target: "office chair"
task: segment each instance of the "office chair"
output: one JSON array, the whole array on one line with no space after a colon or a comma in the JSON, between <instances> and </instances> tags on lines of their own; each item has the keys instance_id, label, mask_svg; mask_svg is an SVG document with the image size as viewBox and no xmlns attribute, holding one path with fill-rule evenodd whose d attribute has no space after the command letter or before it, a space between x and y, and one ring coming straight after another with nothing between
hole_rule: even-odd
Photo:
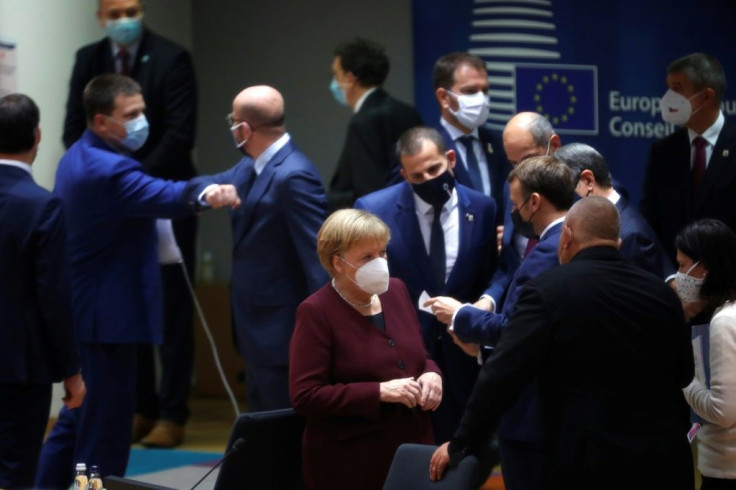
<instances>
[{"instance_id":1,"label":"office chair","mask_svg":"<svg viewBox=\"0 0 736 490\"><path fill-rule=\"evenodd\" d=\"M301 463L302 435L306 421L291 408L278 410L241 414L235 421L227 447L226 455L240 438L236 449L224 460L215 485L215 490L232 490L237 489L262 490L300 490L304 488Z\"/></svg>"},{"instance_id":2,"label":"office chair","mask_svg":"<svg viewBox=\"0 0 736 490\"><path fill-rule=\"evenodd\" d=\"M470 455L465 457L456 468L447 468L443 477L439 482L432 482L429 477L429 466L431 458L438 446L414 444L402 444L397 450L382 490L463 490L475 488L474 481L479 464L477 457Z\"/></svg>"}]
</instances>

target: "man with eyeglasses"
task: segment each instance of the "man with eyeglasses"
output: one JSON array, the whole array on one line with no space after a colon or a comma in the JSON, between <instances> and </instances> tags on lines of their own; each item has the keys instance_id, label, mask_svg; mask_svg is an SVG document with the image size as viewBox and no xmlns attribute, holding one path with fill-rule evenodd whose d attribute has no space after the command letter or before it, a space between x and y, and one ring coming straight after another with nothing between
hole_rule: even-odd
<instances>
[{"instance_id":1,"label":"man with eyeglasses","mask_svg":"<svg viewBox=\"0 0 736 490\"><path fill-rule=\"evenodd\" d=\"M97 0L97 20L106 33L105 39L83 47L77 52L67 102L63 136L64 145L68 148L80 138L86 127L82 98L83 89L92 78L103 73L119 73L135 79L142 87L150 129L146 143L132 154L152 176L174 180L188 180L196 175L191 153L194 145L197 104L197 91L192 63L189 53L182 48L150 31L143 23L144 11L142 0ZM156 376L152 346L141 346L138 363L137 406L132 441L155 447L174 447L182 442L189 413L188 403L194 356L192 302L179 264L161 265L164 288L165 328L164 341L159 350L161 361L161 382L158 394L155 385ZM189 275L193 277L195 265L196 216L173 219L173 230Z\"/></svg>"},{"instance_id":2,"label":"man with eyeglasses","mask_svg":"<svg viewBox=\"0 0 736 490\"><path fill-rule=\"evenodd\" d=\"M285 127L284 99L276 89L268 86L255 86L244 89L236 96L227 121L235 146L245 156L231 169L211 177L196 177L192 199L212 184L234 183L244 205L231 213L233 247L231 282L231 304L232 318L238 349L245 361L246 385L249 412L291 407L288 389L288 346L295 322L297 306L307 297L325 284L329 278L321 266L316 250L316 236L326 216L327 200L323 184L314 166L296 147Z\"/></svg>"}]
</instances>

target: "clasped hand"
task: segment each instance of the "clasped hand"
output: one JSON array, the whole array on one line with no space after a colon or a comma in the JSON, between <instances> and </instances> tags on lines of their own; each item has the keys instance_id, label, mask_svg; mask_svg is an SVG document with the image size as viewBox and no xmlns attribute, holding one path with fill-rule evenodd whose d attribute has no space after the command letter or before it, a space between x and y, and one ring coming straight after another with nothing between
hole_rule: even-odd
<instances>
[{"instance_id":1,"label":"clasped hand","mask_svg":"<svg viewBox=\"0 0 736 490\"><path fill-rule=\"evenodd\" d=\"M438 408L442 398L442 379L439 374L432 372L423 373L416 381L413 377L407 378L396 379L380 383L380 401L390 403L401 403L410 408L418 406L424 411L433 411Z\"/></svg>"}]
</instances>

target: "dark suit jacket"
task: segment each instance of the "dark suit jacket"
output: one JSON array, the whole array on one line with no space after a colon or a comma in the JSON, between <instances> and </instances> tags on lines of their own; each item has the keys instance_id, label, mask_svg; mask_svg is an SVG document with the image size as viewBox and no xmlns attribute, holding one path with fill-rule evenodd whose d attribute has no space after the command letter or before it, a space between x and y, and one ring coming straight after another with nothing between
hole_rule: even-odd
<instances>
[{"instance_id":1,"label":"dark suit jacket","mask_svg":"<svg viewBox=\"0 0 736 490\"><path fill-rule=\"evenodd\" d=\"M141 86L146 106L145 113L150 125L149 136L144 146L132 155L142 163L151 175L178 180L187 180L195 175L191 154L195 139L197 104L197 87L190 55L182 48L146 29L140 43L131 75ZM80 137L86 128L85 115L82 103L82 93L87 83L97 75L115 72L110 40L106 38L98 42L85 46L78 51L70 83L69 96L67 102L63 138L64 144L68 148Z\"/></svg>"},{"instance_id":2,"label":"dark suit jacket","mask_svg":"<svg viewBox=\"0 0 736 490\"><path fill-rule=\"evenodd\" d=\"M425 289L431 296L444 295L466 302L475 302L483 290L495 268L497 259L495 251L495 203L491 198L461 185L457 185L459 227L460 231L458 255L454 266L444 285L435 284L430 261L420 230L411 185L406 182L363 196L355 203L355 207L373 212L389 226L392 235L387 249L390 274L405 282L415 309L420 295ZM426 347L430 356L438 362L446 378L443 404L454 404L456 413L448 423L452 428L446 431L448 438L456 427L477 375L479 368L476 360L468 356L456 346L446 331L446 326L437 320L434 315L417 311Z\"/></svg>"},{"instance_id":3,"label":"dark suit jacket","mask_svg":"<svg viewBox=\"0 0 736 490\"><path fill-rule=\"evenodd\" d=\"M460 427L450 445L451 460L455 463L467 452L472 452L495 429L504 413L533 379L537 379L541 402L545 469L545 488L564 489L664 488L693 489L692 460L685 434L689 426L688 409L681 391L693 378L693 359L689 328L685 323L680 303L675 293L659 279L625 262L612 247L595 247L580 251L568 265L552 269L527 283L518 301L508 329L482 370ZM642 468L635 481L621 468Z\"/></svg>"},{"instance_id":4,"label":"dark suit jacket","mask_svg":"<svg viewBox=\"0 0 736 490\"><path fill-rule=\"evenodd\" d=\"M36 184L30 174L20 168L0 164L0 278L0 384L49 384L76 374L79 369L73 326L65 224L61 202Z\"/></svg>"},{"instance_id":5,"label":"dark suit jacket","mask_svg":"<svg viewBox=\"0 0 736 490\"><path fill-rule=\"evenodd\" d=\"M316 253L316 235L326 216L326 198L319 175L307 158L299 152L293 142L289 142L270 159L257 179L253 167L254 161L247 157L230 169L214 176L199 177L193 180L190 198L195 199L204 187L212 183L230 183L237 186L243 205L231 212L233 247L231 286L231 308L240 352L250 364L258 366L285 366L288 362L288 343L294 327L296 309L300 302L327 282L328 276L322 268Z\"/></svg>"},{"instance_id":6,"label":"dark suit jacket","mask_svg":"<svg viewBox=\"0 0 736 490\"><path fill-rule=\"evenodd\" d=\"M504 189L511 167L506 157L501 140L490 130L482 126L478 128L479 140L486 157L491 184L491 194L497 205L498 210L496 221L498 225L504 224L504 216L508 212L506 208L507 203L504 197ZM473 188L471 179L464 162L458 161L455 167L455 174L458 182L468 187ZM455 151L459 158L455 141L451 139L450 135L442 125L438 125L437 128L444 138L447 148ZM476 190L483 192L481 188Z\"/></svg>"},{"instance_id":7,"label":"dark suit jacket","mask_svg":"<svg viewBox=\"0 0 736 490\"><path fill-rule=\"evenodd\" d=\"M654 274L661 278L665 278L675 272L673 265L666 255L653 230L636 209L629 204L628 200L622 196L615 205L620 215L620 235L622 242L620 250L622 257L628 262L638 266L645 270Z\"/></svg>"},{"instance_id":8,"label":"dark suit jacket","mask_svg":"<svg viewBox=\"0 0 736 490\"><path fill-rule=\"evenodd\" d=\"M76 331L79 342L110 343L160 343L162 339L162 304L161 277L156 246L157 240L155 218L174 218L191 215L193 211L185 202L186 182L172 182L150 177L139 162L117 152L88 129L62 158L57 169L54 194L62 199L68 226L69 248Z\"/></svg>"},{"instance_id":9,"label":"dark suit jacket","mask_svg":"<svg viewBox=\"0 0 736 490\"><path fill-rule=\"evenodd\" d=\"M687 129L682 128L652 146L643 189L640 207L642 214L654 230L673 264L676 256L674 241L677 234L687 224L700 218L712 218L719 219L736 231L736 124L726 120L716 143L703 180L696 195L692 192L691 149Z\"/></svg>"},{"instance_id":10,"label":"dark suit jacket","mask_svg":"<svg viewBox=\"0 0 736 490\"><path fill-rule=\"evenodd\" d=\"M500 312L493 313L470 307L465 307L459 310L455 318L454 327L455 332L461 339L486 345L495 346L509 327L509 321L515 310L517 300L526 283L540 274L559 265L557 250L563 223L558 223L550 229L522 262L514 274L506 294ZM509 410L500 427L499 434L502 438L530 442L539 442L539 429L538 398L535 388L530 386L524 392L515 405Z\"/></svg>"},{"instance_id":11,"label":"dark suit jacket","mask_svg":"<svg viewBox=\"0 0 736 490\"><path fill-rule=\"evenodd\" d=\"M367 490L381 488L396 450L401 443L433 443L429 412L409 408L399 403L381 403L379 383L394 379L419 376L426 372L440 372L435 363L429 359L423 345L416 314L406 289L400 280L391 278L388 291L380 296L386 330L380 330L367 318L343 301L329 284L310 296L299 306L296 324L290 348L290 395L295 411L308 418L303 440L303 467L307 488L324 490L350 488Z\"/></svg>"},{"instance_id":12,"label":"dark suit jacket","mask_svg":"<svg viewBox=\"0 0 736 490\"><path fill-rule=\"evenodd\" d=\"M395 178L398 170L398 162L394 154L396 142L405 131L413 127L422 125L422 119L413 107L390 96L386 91L379 87L365 99L359 111L352 116L348 128L344 146L335 172L329 185L329 201L331 210L352 206L357 198L396 182Z\"/></svg>"}]
</instances>

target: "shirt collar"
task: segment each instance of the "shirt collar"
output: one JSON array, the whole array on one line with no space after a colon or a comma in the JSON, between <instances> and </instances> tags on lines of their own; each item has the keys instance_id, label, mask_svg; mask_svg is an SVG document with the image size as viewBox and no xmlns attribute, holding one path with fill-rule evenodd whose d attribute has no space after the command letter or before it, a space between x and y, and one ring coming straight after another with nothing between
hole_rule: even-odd
<instances>
[{"instance_id":1,"label":"shirt collar","mask_svg":"<svg viewBox=\"0 0 736 490\"><path fill-rule=\"evenodd\" d=\"M612 204L616 205L620 199L620 195L615 189L611 189L611 193L607 196L606 197Z\"/></svg>"},{"instance_id":2,"label":"shirt collar","mask_svg":"<svg viewBox=\"0 0 736 490\"><path fill-rule=\"evenodd\" d=\"M354 113L358 112L362 106L366 98L377 89L377 87L373 87L364 92L363 94L358 100L354 108Z\"/></svg>"},{"instance_id":3,"label":"shirt collar","mask_svg":"<svg viewBox=\"0 0 736 490\"><path fill-rule=\"evenodd\" d=\"M16 167L25 170L28 174L32 175L32 170L31 166L24 162L19 161L15 160L4 159L0 159L0 165L4 165Z\"/></svg>"},{"instance_id":4,"label":"shirt collar","mask_svg":"<svg viewBox=\"0 0 736 490\"><path fill-rule=\"evenodd\" d=\"M413 197L416 211L421 215L433 214L433 206L420 198L416 193L412 192ZM451 211L456 205L457 207L458 199L456 188L453 188L451 195L447 202L443 206L443 211ZM410 184L407 182L408 185L412 185Z\"/></svg>"},{"instance_id":5,"label":"shirt collar","mask_svg":"<svg viewBox=\"0 0 736 490\"><path fill-rule=\"evenodd\" d=\"M556 225L556 224L561 223L564 221L565 217L564 216L555 220L548 225L543 231L540 235L539 241L540 240L542 240L549 230Z\"/></svg>"},{"instance_id":6,"label":"shirt collar","mask_svg":"<svg viewBox=\"0 0 736 490\"><path fill-rule=\"evenodd\" d=\"M706 140L711 147L715 147L718 137L723 127L725 122L725 118L722 111L719 111L719 115L713 124L700 135L694 131L688 128L688 133L691 146L693 141L696 137L701 136Z\"/></svg>"},{"instance_id":7,"label":"shirt collar","mask_svg":"<svg viewBox=\"0 0 736 490\"><path fill-rule=\"evenodd\" d=\"M448 122L445 118L441 117L440 119L440 123L442 126L448 133L453 141L455 141L459 138L465 136L472 136L477 139L479 139L479 134L477 128L473 129L470 133L465 133L459 129Z\"/></svg>"},{"instance_id":8,"label":"shirt collar","mask_svg":"<svg viewBox=\"0 0 736 490\"><path fill-rule=\"evenodd\" d=\"M286 133L273 143L262 153L255 159L254 168L256 175L260 175L266 165L276 153L288 143L290 139L289 133Z\"/></svg>"}]
</instances>

